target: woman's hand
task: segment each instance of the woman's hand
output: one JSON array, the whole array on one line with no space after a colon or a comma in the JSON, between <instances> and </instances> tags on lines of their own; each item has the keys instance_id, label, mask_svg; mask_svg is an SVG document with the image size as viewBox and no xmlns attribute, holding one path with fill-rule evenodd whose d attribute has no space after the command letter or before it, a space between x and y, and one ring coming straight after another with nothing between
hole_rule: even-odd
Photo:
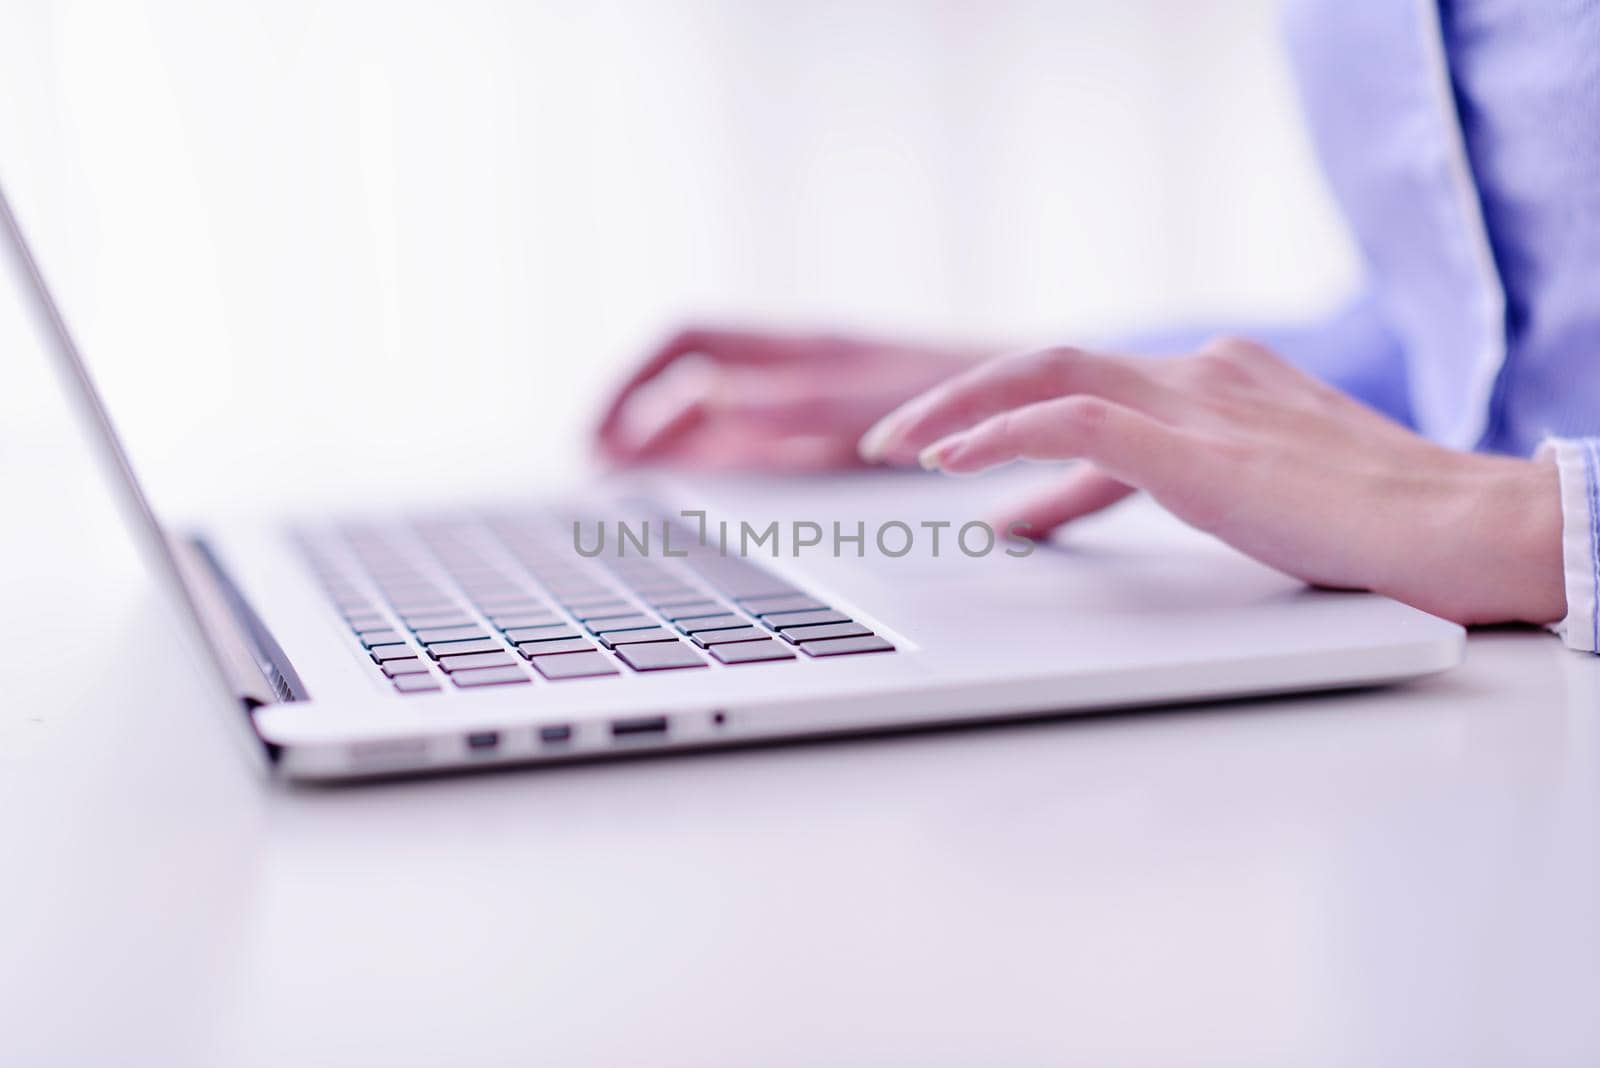
<instances>
[{"instance_id":1,"label":"woman's hand","mask_svg":"<svg viewBox=\"0 0 1600 1068\"><path fill-rule=\"evenodd\" d=\"M1565 614L1558 478L1553 464L1458 452L1433 444L1245 340L1220 339L1191 355L1160 359L1106 355L1061 348L990 361L943 383L888 415L861 440L864 459L922 465L953 474L973 474L1016 459L1087 460L1051 492L996 518L998 530L1022 521L1034 536L1120 499L1135 489L1144 490L1182 519L1273 566L1318 585L1375 590L1459 623L1552 622Z\"/></svg>"},{"instance_id":2,"label":"woman's hand","mask_svg":"<svg viewBox=\"0 0 1600 1068\"><path fill-rule=\"evenodd\" d=\"M598 429L599 446L606 458L618 463L662 463L699 468L803 471L860 465L856 443L868 426L896 405L979 360L986 353L895 344L825 335L787 335L715 329L688 329L659 345L618 390Z\"/></svg>"}]
</instances>

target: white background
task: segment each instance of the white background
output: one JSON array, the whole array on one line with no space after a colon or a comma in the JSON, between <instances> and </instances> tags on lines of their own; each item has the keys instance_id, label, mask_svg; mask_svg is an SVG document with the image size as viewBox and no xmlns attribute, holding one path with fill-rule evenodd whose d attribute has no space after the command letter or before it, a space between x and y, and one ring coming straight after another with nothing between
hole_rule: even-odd
<instances>
[{"instance_id":1,"label":"white background","mask_svg":"<svg viewBox=\"0 0 1600 1068\"><path fill-rule=\"evenodd\" d=\"M1270 0L1069 2L571 3L7 3L0 32L0 168L146 477L164 507L360 498L428 488L534 484L581 468L583 436L608 380L670 324L707 317L1015 343L1075 339L1193 319L1254 321L1323 310L1353 284L1353 259L1309 157ZM62 433L15 387L0 397L0 448L33 449Z\"/></svg>"}]
</instances>

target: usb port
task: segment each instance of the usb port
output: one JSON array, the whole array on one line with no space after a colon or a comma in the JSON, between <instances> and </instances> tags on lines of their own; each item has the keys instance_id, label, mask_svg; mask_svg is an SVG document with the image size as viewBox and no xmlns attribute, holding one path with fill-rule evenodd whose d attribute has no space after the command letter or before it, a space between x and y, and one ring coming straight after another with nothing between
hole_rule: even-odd
<instances>
[{"instance_id":1,"label":"usb port","mask_svg":"<svg viewBox=\"0 0 1600 1068\"><path fill-rule=\"evenodd\" d=\"M550 725L539 728L538 734L542 743L548 745L565 743L571 740L573 731L571 725Z\"/></svg>"},{"instance_id":2,"label":"usb port","mask_svg":"<svg viewBox=\"0 0 1600 1068\"><path fill-rule=\"evenodd\" d=\"M615 720L610 724L613 738L634 737L653 734L666 734L668 724L666 716L655 716Z\"/></svg>"},{"instance_id":3,"label":"usb port","mask_svg":"<svg viewBox=\"0 0 1600 1068\"><path fill-rule=\"evenodd\" d=\"M472 750L488 750L496 748L500 741L500 734L496 731L470 732L466 737L467 746Z\"/></svg>"}]
</instances>

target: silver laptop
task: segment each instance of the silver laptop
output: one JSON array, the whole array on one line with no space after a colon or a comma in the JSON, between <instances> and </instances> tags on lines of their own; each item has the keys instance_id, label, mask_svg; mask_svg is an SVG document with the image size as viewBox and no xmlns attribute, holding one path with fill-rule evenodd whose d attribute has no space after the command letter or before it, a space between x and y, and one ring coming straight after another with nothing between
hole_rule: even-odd
<instances>
[{"instance_id":1,"label":"silver laptop","mask_svg":"<svg viewBox=\"0 0 1600 1068\"><path fill-rule=\"evenodd\" d=\"M7 295L27 311L37 345L62 367L153 566L178 603L230 704L216 711L239 720L270 767L286 778L335 780L508 764L530 764L1390 682L1447 669L1461 659L1462 629L1377 595L1311 590L1138 502L1076 525L1060 542L1035 547L997 535L976 519L1006 478L962 481L894 474L783 479L647 479L605 482L574 501L459 511L419 510L247 527L203 524L175 536L152 509L5 197L0 193Z\"/></svg>"}]
</instances>

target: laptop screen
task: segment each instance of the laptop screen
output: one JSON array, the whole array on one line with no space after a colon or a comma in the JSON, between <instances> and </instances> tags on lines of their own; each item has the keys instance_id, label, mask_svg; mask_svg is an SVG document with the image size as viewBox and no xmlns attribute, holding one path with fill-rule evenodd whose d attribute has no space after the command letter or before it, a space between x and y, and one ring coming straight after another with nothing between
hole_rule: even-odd
<instances>
[{"instance_id":1,"label":"laptop screen","mask_svg":"<svg viewBox=\"0 0 1600 1068\"><path fill-rule=\"evenodd\" d=\"M174 543L156 515L127 456L125 448L28 241L25 228L12 207L0 176L0 273L6 303L20 313L26 337L39 354L53 360L91 438L131 530L158 581L180 606L196 645L205 650L217 680L233 692L238 692L225 665L227 656L218 647L201 614L204 593L198 589L192 571L181 558L182 548Z\"/></svg>"}]
</instances>

